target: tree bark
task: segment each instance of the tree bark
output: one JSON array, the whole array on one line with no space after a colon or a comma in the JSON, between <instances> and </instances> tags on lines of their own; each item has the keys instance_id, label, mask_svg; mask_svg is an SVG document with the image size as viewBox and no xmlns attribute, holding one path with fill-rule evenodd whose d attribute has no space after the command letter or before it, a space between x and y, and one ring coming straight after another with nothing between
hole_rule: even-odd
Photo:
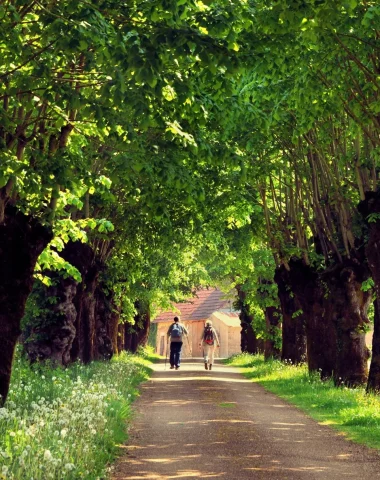
<instances>
[{"instance_id":1,"label":"tree bark","mask_svg":"<svg viewBox=\"0 0 380 480\"><path fill-rule=\"evenodd\" d=\"M264 344L264 356L265 360L272 358L279 359L281 356L281 349L276 346L276 338L280 335L279 331L281 322L281 317L279 308L274 306L270 306L265 308L266 331L266 338Z\"/></svg>"},{"instance_id":2,"label":"tree bark","mask_svg":"<svg viewBox=\"0 0 380 480\"><path fill-rule=\"evenodd\" d=\"M125 325L124 323L120 323L118 324L117 335L117 349L118 353L123 352L121 351L125 350Z\"/></svg>"},{"instance_id":3,"label":"tree bark","mask_svg":"<svg viewBox=\"0 0 380 480\"><path fill-rule=\"evenodd\" d=\"M102 267L97 260L93 249L87 244L79 242L68 242L61 254L64 259L68 261L80 271L82 277L82 281L78 286L74 302L77 312L77 316L75 326L77 334L72 347L71 355L73 360L79 359L85 363L89 363L95 359L96 330L95 309L96 305L95 292L97 286L99 273Z\"/></svg>"},{"instance_id":4,"label":"tree bark","mask_svg":"<svg viewBox=\"0 0 380 480\"><path fill-rule=\"evenodd\" d=\"M380 392L380 319L379 315L380 311L380 220L374 217L372 221L368 221L371 214L380 216L380 188L375 192L366 192L365 199L359 204L358 208L368 226L368 240L365 249L368 262L374 283L375 297L374 305L375 305L374 327L373 338L371 363L367 386L367 391Z\"/></svg>"},{"instance_id":5,"label":"tree bark","mask_svg":"<svg viewBox=\"0 0 380 480\"><path fill-rule=\"evenodd\" d=\"M117 329L114 324L114 315L112 305L112 298L106 295L101 285L98 285L95 292L96 305L95 310L95 327L96 331L95 344L95 359L109 359L118 351L114 347L114 343L113 339L115 336L115 329L117 335Z\"/></svg>"},{"instance_id":6,"label":"tree bark","mask_svg":"<svg viewBox=\"0 0 380 480\"><path fill-rule=\"evenodd\" d=\"M77 314L73 301L75 295L77 290L77 283L72 277L64 278L59 275L55 274L51 275L54 285L46 288L43 284L39 284L34 290L32 295L41 312L39 317L31 319L31 325L27 327L25 334L24 348L31 362L39 360L50 360L56 364L66 366L71 362L71 348L76 334L76 330L74 326ZM51 298L55 298L55 304L49 301Z\"/></svg>"},{"instance_id":7,"label":"tree bark","mask_svg":"<svg viewBox=\"0 0 380 480\"><path fill-rule=\"evenodd\" d=\"M368 366L369 352L365 340L365 328L369 322L367 314L372 297L371 292L363 292L361 288L363 282L369 278L369 269L365 263L358 263L345 260L344 265L339 267L330 277L328 283L331 293L331 299L335 308L331 308L331 317L336 330L337 344L337 357L334 378L336 384L343 383L348 386L354 386L363 385L368 380Z\"/></svg>"},{"instance_id":8,"label":"tree bark","mask_svg":"<svg viewBox=\"0 0 380 480\"><path fill-rule=\"evenodd\" d=\"M369 375L366 389L367 393L372 392L380 393L380 320L379 316L380 312L379 305L379 301L376 299L374 302L374 308L375 312L374 317L374 327L372 345L372 352Z\"/></svg>"},{"instance_id":9,"label":"tree bark","mask_svg":"<svg viewBox=\"0 0 380 480\"><path fill-rule=\"evenodd\" d=\"M135 306L137 313L134 319L134 325L132 326L126 327L125 344L125 349L135 354L140 346L143 347L147 345L149 335L150 323L150 312L149 305L144 302L140 301L136 301Z\"/></svg>"},{"instance_id":10,"label":"tree bark","mask_svg":"<svg viewBox=\"0 0 380 480\"><path fill-rule=\"evenodd\" d=\"M240 285L236 286L238 294L238 299L237 306L240 311L239 317L240 319L242 329L241 330L241 351L252 354L256 354L264 350L263 342L260 342L257 338L253 328L253 316L250 314L249 307L246 302L246 293Z\"/></svg>"},{"instance_id":11,"label":"tree bark","mask_svg":"<svg viewBox=\"0 0 380 480\"><path fill-rule=\"evenodd\" d=\"M305 316L298 300L291 290L288 271L282 266L276 269L274 279L278 287L278 294L281 306L282 320L282 345L281 360L290 362L293 364L298 364L306 361L306 333Z\"/></svg>"},{"instance_id":12,"label":"tree bark","mask_svg":"<svg viewBox=\"0 0 380 480\"><path fill-rule=\"evenodd\" d=\"M335 349L336 345L335 331L332 325L327 321L324 301L324 292L317 273L310 267L303 264L301 260L292 260L289 264L290 268L289 275L292 290L296 296L300 304L305 315L306 322L307 352L308 365L309 371L319 371L322 378L328 378L332 376L334 371L336 355Z\"/></svg>"},{"instance_id":13,"label":"tree bark","mask_svg":"<svg viewBox=\"0 0 380 480\"><path fill-rule=\"evenodd\" d=\"M119 332L119 312L114 301L112 297L110 301L111 307L111 313L108 328L108 334L111 340L114 354L119 354L120 350L118 346Z\"/></svg>"},{"instance_id":14,"label":"tree bark","mask_svg":"<svg viewBox=\"0 0 380 480\"><path fill-rule=\"evenodd\" d=\"M51 274L55 285L49 288L43 287L42 295L36 294L36 301L41 307L43 318L31 320L34 324L29 330L25 347L31 361L49 359L61 365L66 365L77 358L86 363L98 359L110 359L117 350L117 330L118 316L112 305L112 294L107 296L98 281L98 277L101 266L90 246L79 242L69 242L63 251L62 256L79 270L82 276L82 282L78 285L74 279ZM46 302L46 298L56 298L56 303Z\"/></svg>"},{"instance_id":15,"label":"tree bark","mask_svg":"<svg viewBox=\"0 0 380 480\"><path fill-rule=\"evenodd\" d=\"M13 207L7 206L4 212L4 218L0 226L0 406L4 404L8 394L13 358L17 340L20 334L20 323L24 313L26 301L31 291L34 279L33 275L36 262L40 254L52 238L51 230L40 224L37 220L25 215Z\"/></svg>"},{"instance_id":16,"label":"tree bark","mask_svg":"<svg viewBox=\"0 0 380 480\"><path fill-rule=\"evenodd\" d=\"M350 386L362 384L367 378L367 362L369 353L365 343L365 324L368 323L367 312L371 297L370 293L362 292L361 287L363 280L368 279L369 271L366 265L355 260L347 259L331 268L319 273L297 261L290 262L290 270L289 275L292 289L298 299L305 314L306 322L308 365L310 371L320 371L322 378L333 377L336 383L343 383Z\"/></svg>"}]
</instances>

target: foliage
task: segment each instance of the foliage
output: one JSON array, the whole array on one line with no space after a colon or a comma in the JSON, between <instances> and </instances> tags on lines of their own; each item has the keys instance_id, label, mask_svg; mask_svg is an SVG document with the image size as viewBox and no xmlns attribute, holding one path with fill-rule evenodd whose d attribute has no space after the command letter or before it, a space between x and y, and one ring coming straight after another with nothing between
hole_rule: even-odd
<instances>
[{"instance_id":1,"label":"foliage","mask_svg":"<svg viewBox=\"0 0 380 480\"><path fill-rule=\"evenodd\" d=\"M20 357L16 360L13 372L10 395L6 407L0 409L0 453L1 463L0 478L13 479L29 478L40 479L96 479L105 475L110 462L118 452L116 445L126 440L126 422L130 417L130 405L137 393L136 386L149 375L148 361L138 356L132 356L124 353L110 362L96 362L86 366L75 364L66 369L57 368L53 369L46 365L35 364L31 366Z\"/></svg>"}]
</instances>

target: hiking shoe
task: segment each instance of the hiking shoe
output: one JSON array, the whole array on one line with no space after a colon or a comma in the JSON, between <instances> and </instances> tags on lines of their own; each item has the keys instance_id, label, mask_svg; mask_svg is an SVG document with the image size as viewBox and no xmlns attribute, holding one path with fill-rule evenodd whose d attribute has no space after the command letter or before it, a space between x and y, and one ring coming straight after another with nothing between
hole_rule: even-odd
<instances>
[{"instance_id":1,"label":"hiking shoe","mask_svg":"<svg viewBox=\"0 0 380 480\"><path fill-rule=\"evenodd\" d=\"M208 365L206 361L204 365L205 365L205 370L208 370Z\"/></svg>"},{"instance_id":2,"label":"hiking shoe","mask_svg":"<svg viewBox=\"0 0 380 480\"><path fill-rule=\"evenodd\" d=\"M172 365L171 364L170 369L174 369L174 366Z\"/></svg>"},{"instance_id":3,"label":"hiking shoe","mask_svg":"<svg viewBox=\"0 0 380 480\"><path fill-rule=\"evenodd\" d=\"M209 370L212 370L212 364L209 364Z\"/></svg>"},{"instance_id":4,"label":"hiking shoe","mask_svg":"<svg viewBox=\"0 0 380 480\"><path fill-rule=\"evenodd\" d=\"M180 367L181 366L176 366L175 368L177 371Z\"/></svg>"}]
</instances>

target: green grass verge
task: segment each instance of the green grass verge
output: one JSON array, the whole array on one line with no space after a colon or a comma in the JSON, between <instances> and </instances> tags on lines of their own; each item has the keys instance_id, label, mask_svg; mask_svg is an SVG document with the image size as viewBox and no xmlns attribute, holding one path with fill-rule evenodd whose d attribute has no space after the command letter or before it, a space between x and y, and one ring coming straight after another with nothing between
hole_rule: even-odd
<instances>
[{"instance_id":1,"label":"green grass verge","mask_svg":"<svg viewBox=\"0 0 380 480\"><path fill-rule=\"evenodd\" d=\"M149 377L151 370L149 366L157 357L149 351L144 351L137 355L131 355L124 353L107 362L94 362L88 365L75 364L66 369L54 368L46 364L36 364L32 366L20 357L16 359L13 371L10 393L5 408L0 408L0 479L27 480L63 479L68 480L80 479L97 480L108 476L112 462L120 451L119 445L127 440L127 423L131 416L131 404L138 393L137 385Z\"/></svg>"},{"instance_id":2,"label":"green grass verge","mask_svg":"<svg viewBox=\"0 0 380 480\"><path fill-rule=\"evenodd\" d=\"M357 442L380 450L380 397L372 394L366 394L364 388L358 388L350 389L344 386L336 387L332 381L321 381L318 374L309 375L306 365L297 366L273 360L265 362L262 355L254 355L243 354L228 359L226 363L240 368L246 377L260 384L268 390L298 407L322 424L329 425L346 435L346 437Z\"/></svg>"}]
</instances>

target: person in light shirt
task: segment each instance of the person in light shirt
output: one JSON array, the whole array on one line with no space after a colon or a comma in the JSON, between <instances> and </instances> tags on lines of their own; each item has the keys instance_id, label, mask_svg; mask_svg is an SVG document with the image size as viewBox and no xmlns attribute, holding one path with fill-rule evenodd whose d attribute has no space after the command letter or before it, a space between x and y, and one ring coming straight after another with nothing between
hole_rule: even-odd
<instances>
[{"instance_id":1,"label":"person in light shirt","mask_svg":"<svg viewBox=\"0 0 380 480\"><path fill-rule=\"evenodd\" d=\"M204 355L204 364L206 370L212 370L212 366L214 362L214 358L215 348L219 348L220 344L219 339L217 333L210 320L206 320L205 326L200 342L200 346L203 347Z\"/></svg>"}]
</instances>

